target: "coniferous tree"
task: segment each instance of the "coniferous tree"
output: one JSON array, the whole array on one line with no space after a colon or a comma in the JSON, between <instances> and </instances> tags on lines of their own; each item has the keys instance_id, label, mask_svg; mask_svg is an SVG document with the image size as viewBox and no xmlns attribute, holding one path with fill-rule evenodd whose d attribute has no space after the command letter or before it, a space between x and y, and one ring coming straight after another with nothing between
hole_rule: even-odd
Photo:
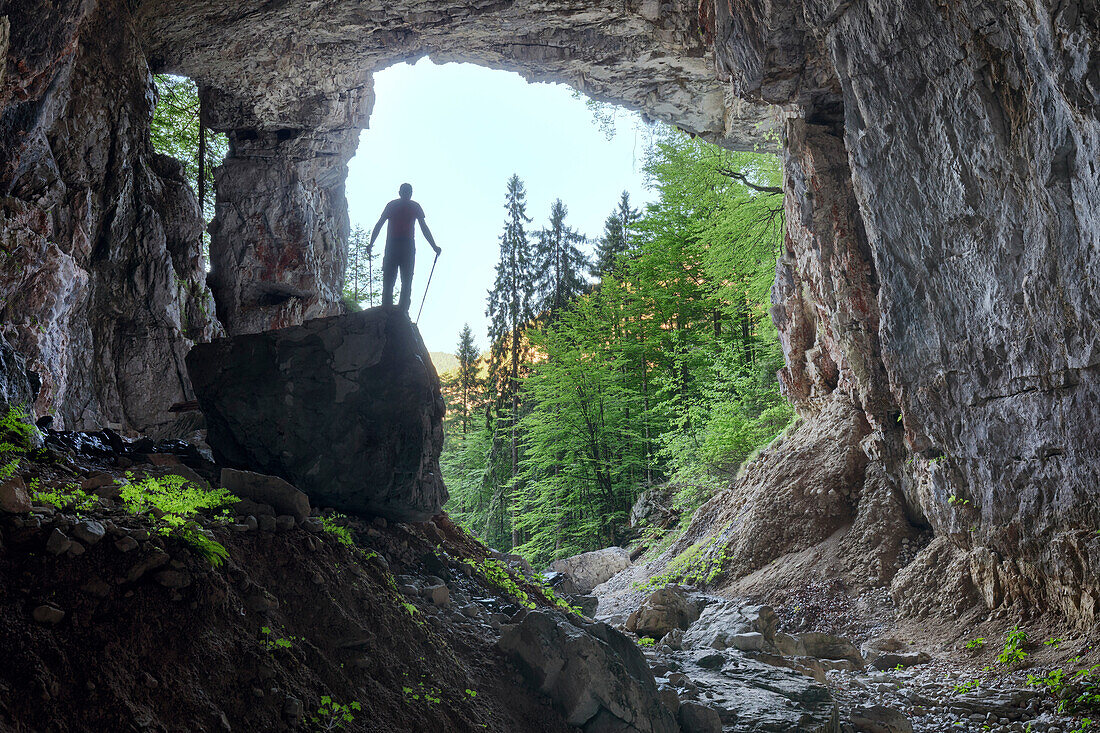
<instances>
[{"instance_id":1,"label":"coniferous tree","mask_svg":"<svg viewBox=\"0 0 1100 733\"><path fill-rule=\"evenodd\" d=\"M368 280L370 272L368 248L369 238L366 231L360 226L356 225L349 235L347 249L347 262L345 271L344 290L344 300L350 307L353 303L356 307L368 299L370 285Z\"/></svg>"},{"instance_id":2,"label":"coniferous tree","mask_svg":"<svg viewBox=\"0 0 1100 733\"><path fill-rule=\"evenodd\" d=\"M640 211L630 206L629 193L624 190L621 195L620 200L616 208L606 219L604 233L598 242L593 271L594 276L601 277L613 271L618 257L629 249L631 229L641 217Z\"/></svg>"},{"instance_id":3,"label":"coniferous tree","mask_svg":"<svg viewBox=\"0 0 1100 733\"><path fill-rule=\"evenodd\" d=\"M497 394L498 413L510 402L510 410L507 417L510 445L510 477L514 479L518 472L518 434L520 350L523 326L531 319L535 286L534 265L530 240L525 227L532 221L526 212L526 190L519 176L514 173L507 182L505 223L500 239L500 258L496 267L496 277L493 288L490 292L487 314L490 319L490 381ZM515 532L513 523L513 544L515 541Z\"/></svg>"},{"instance_id":4,"label":"coniferous tree","mask_svg":"<svg viewBox=\"0 0 1100 733\"><path fill-rule=\"evenodd\" d=\"M456 354L459 364L457 377L462 403L462 432L465 436L468 432L472 401L479 385L478 370L478 362L480 354L475 345L470 327L467 322L461 331Z\"/></svg>"},{"instance_id":5,"label":"coniferous tree","mask_svg":"<svg viewBox=\"0 0 1100 733\"><path fill-rule=\"evenodd\" d=\"M587 241L585 237L564 222L569 211L559 198L554 201L551 207L549 226L541 230L536 250L538 262L539 309L552 320L569 302L584 290L585 282L580 272L589 264L577 246Z\"/></svg>"}]
</instances>

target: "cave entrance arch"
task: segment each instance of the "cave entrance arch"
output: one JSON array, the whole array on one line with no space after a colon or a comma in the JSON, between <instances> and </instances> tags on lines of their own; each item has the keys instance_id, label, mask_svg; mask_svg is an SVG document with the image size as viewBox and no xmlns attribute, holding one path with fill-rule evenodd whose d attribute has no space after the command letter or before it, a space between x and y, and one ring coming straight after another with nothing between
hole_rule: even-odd
<instances>
[{"instance_id":1,"label":"cave entrance arch","mask_svg":"<svg viewBox=\"0 0 1100 733\"><path fill-rule=\"evenodd\" d=\"M373 73L395 63L428 57L437 63L462 62L519 73L528 80L564 83L598 100L618 104L735 149L752 149L779 123L774 108L742 102L716 72L710 19L699 15L697 4L644 2L603 7L533 9L505 4L475 8L440 5L432 11L393 7L367 9L352 3L326 2L308 12L295 2L243 11L237 8L213 8L194 0L180 3L147 2L139 12L152 68L193 77L200 83L205 124L230 136L230 153L216 177L217 212L211 227L212 288L222 324L231 335L277 328L338 312L348 226L344 190L348 161L355 152L360 130L367 126L374 101ZM202 18L202 34L196 33L195 18Z\"/></svg>"}]
</instances>

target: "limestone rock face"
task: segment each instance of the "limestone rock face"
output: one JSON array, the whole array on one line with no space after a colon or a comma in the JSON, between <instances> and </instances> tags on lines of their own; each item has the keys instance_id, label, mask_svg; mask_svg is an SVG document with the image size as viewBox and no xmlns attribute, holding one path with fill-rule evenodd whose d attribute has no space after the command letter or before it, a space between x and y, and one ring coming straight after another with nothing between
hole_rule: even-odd
<instances>
[{"instance_id":1,"label":"limestone rock face","mask_svg":"<svg viewBox=\"0 0 1100 733\"><path fill-rule=\"evenodd\" d=\"M587 594L594 588L631 564L629 553L625 548L610 547L573 556L555 561L550 566L551 571L562 573L572 581L573 592L577 594Z\"/></svg>"},{"instance_id":2,"label":"limestone rock face","mask_svg":"<svg viewBox=\"0 0 1100 733\"><path fill-rule=\"evenodd\" d=\"M964 8L930 2L779 0L421 4L321 0L234 4L205 0L8 3L0 17L0 390L33 400L37 414L56 408L60 427L92 428L108 423L165 433L174 425L166 407L190 395L181 359L191 343L219 333L199 253L198 208L176 165L153 154L146 136L152 103L150 70L187 74L199 82L207 125L230 134L232 153L218 172L211 275L218 311L231 333L252 332L337 313L347 222L342 186L347 163L373 104L371 72L401 60L467 61L571 85L598 98L619 102L735 149L750 149L783 122L787 231L773 295L773 310L787 362L781 382L806 419L831 420L852 432L870 462L876 510L865 511L858 492L823 508L829 524L902 507L908 521L952 543L984 603L1052 605L1086 625L1100 619L1100 505L1095 488L1100 482L1100 332L1094 327L1100 308L1100 80L1100 15L1091 3L976 0ZM769 552L766 548L739 556L747 568ZM865 520L860 542L871 543L875 527ZM852 412L832 411L842 399ZM875 573L886 583L894 568Z\"/></svg>"},{"instance_id":3,"label":"limestone rock face","mask_svg":"<svg viewBox=\"0 0 1100 733\"><path fill-rule=\"evenodd\" d=\"M544 611L531 611L516 623L503 627L498 647L516 661L531 684L554 700L570 724L595 733L606 731L632 731L638 733L675 733L679 728L671 714L660 701L654 679L639 648L624 635L603 623L575 622Z\"/></svg>"},{"instance_id":4,"label":"limestone rock face","mask_svg":"<svg viewBox=\"0 0 1100 733\"><path fill-rule=\"evenodd\" d=\"M315 504L360 513L376 514L400 521L420 521L437 514L448 497L439 470L444 409L438 378L416 329L401 311L378 308L364 312L310 321L300 326L218 340L192 348L186 363L208 426L208 441L219 463L284 478L309 496Z\"/></svg>"},{"instance_id":5,"label":"limestone rock face","mask_svg":"<svg viewBox=\"0 0 1100 733\"><path fill-rule=\"evenodd\" d=\"M864 412L886 454L915 456L890 465L894 482L919 520L978 554L974 564L998 602L1052 603L1088 624L1097 618L1100 590L1092 569L1100 562L1100 540L1087 534L1100 520L1094 487L1100 477L1100 429L1090 408L1100 395L1100 336L1093 325L1100 303L1095 281L1100 265L1100 176L1094 162L1100 152L1100 93L1095 74L1100 44L1100 17L1093 8L1042 2L1032 10L995 0L969 4L963 15L929 3L744 3L717 53L746 93L769 102L802 104L806 119L789 121L786 163L788 232L772 301L787 356L783 385L804 411L814 411L816 398L837 388L851 395Z\"/></svg>"},{"instance_id":6,"label":"limestone rock face","mask_svg":"<svg viewBox=\"0 0 1100 733\"><path fill-rule=\"evenodd\" d=\"M190 395L182 360L192 339L208 338L217 331L201 258L200 218L196 199L184 181L179 163L153 153L147 137L153 102L148 69L133 20L124 3L18 3L4 11L8 35L0 33L0 187L0 342L0 352L16 351L27 379L22 388L11 390L17 401L33 400L36 414L56 409L55 427L93 429L113 423L152 432L171 432L174 419L167 408ZM1 357L5 374L11 360Z\"/></svg>"}]
</instances>

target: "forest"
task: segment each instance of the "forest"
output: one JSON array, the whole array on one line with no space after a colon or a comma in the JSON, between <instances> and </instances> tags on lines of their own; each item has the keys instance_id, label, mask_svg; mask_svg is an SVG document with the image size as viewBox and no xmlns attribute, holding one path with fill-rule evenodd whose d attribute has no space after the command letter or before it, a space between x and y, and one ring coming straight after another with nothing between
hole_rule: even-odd
<instances>
[{"instance_id":1,"label":"forest","mask_svg":"<svg viewBox=\"0 0 1100 733\"><path fill-rule=\"evenodd\" d=\"M776 258L782 245L783 205L779 159L774 155L730 152L660 125L652 131L642 165L655 200L639 211L625 194L612 203L602 233L589 237L570 226L566 202L557 198L541 223L528 210L524 181L516 174L506 180L496 279L486 298L490 349L480 354L469 326L456 336L456 366L441 374L448 411L442 469L451 497L446 509L455 520L498 550L518 552L537 565L578 553L639 539L654 552L672 541L698 507L734 476L744 461L788 426L795 413L780 393L776 377L783 359L768 308ZM212 216L212 170L228 149L224 136L212 134L199 125L197 90L189 80L157 76L159 101L151 132L156 148L186 162L186 176L194 181L207 219ZM355 225L349 236L343 300L350 311L381 303L381 249L369 251L369 232ZM631 527L631 506L648 490L656 491L678 521L663 526Z\"/></svg>"},{"instance_id":2,"label":"forest","mask_svg":"<svg viewBox=\"0 0 1100 733\"><path fill-rule=\"evenodd\" d=\"M778 158L772 155L729 152L671 129L658 129L645 157L645 174L656 200L639 211L624 193L607 218L603 232L590 239L570 226L566 204L556 199L541 226L527 209L524 182L515 174L506 183L496 279L487 299L491 348L479 355L468 327L458 336L458 367L443 376L449 413L442 465L451 499L446 508L454 519L498 550L519 552L535 564L628 541L641 532L653 551L669 544L697 507L734 476L742 463L790 424L794 412L779 391L776 374L783 362L776 331L768 313L769 295L782 237L783 215ZM649 488L661 491L680 521L667 527L630 528L631 507Z\"/></svg>"}]
</instances>

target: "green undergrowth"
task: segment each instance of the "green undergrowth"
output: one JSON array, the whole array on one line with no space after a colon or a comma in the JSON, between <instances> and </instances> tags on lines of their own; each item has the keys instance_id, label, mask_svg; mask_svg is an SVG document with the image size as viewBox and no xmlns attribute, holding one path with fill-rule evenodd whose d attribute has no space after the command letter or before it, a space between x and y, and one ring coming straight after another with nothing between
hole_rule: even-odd
<instances>
[{"instance_id":1,"label":"green undergrowth","mask_svg":"<svg viewBox=\"0 0 1100 733\"><path fill-rule=\"evenodd\" d=\"M637 590L648 590L662 587L669 584L705 585L714 582L722 573L731 553L728 545L720 550L716 547L719 538L725 536L725 528L707 540L698 542L683 551L669 562L664 572L655 575L643 582L637 582L632 585Z\"/></svg>"},{"instance_id":2,"label":"green undergrowth","mask_svg":"<svg viewBox=\"0 0 1100 733\"><path fill-rule=\"evenodd\" d=\"M520 587L513 576L512 572L504 562L493 558L486 558L482 560L463 559L460 561L467 565L484 580L489 584L515 600L521 605L529 609L536 609L536 604L531 598L529 594ZM566 611L580 615L579 608L572 606L565 600L556 595L552 589L542 580L530 581L539 591L547 601Z\"/></svg>"},{"instance_id":3,"label":"green undergrowth","mask_svg":"<svg viewBox=\"0 0 1100 733\"><path fill-rule=\"evenodd\" d=\"M66 511L71 511L79 515L90 511L98 506L99 500L96 495L83 491L74 483L70 483L48 490L41 489L38 479L32 479L28 484L28 490L33 503L41 505L49 505L59 510Z\"/></svg>"},{"instance_id":4,"label":"green undergrowth","mask_svg":"<svg viewBox=\"0 0 1100 733\"><path fill-rule=\"evenodd\" d=\"M347 704L341 704L328 695L320 697L320 705L315 713L308 716L309 729L315 731L327 731L342 730L354 722L357 714L363 709L359 702L353 701Z\"/></svg>"},{"instance_id":5,"label":"green undergrowth","mask_svg":"<svg viewBox=\"0 0 1100 733\"><path fill-rule=\"evenodd\" d=\"M121 487L121 498L127 510L135 515L148 514L160 535L177 537L187 543L214 566L221 565L228 556L226 548L203 530L193 518L202 510L216 510L236 503L240 500L224 488L206 490L198 487L187 481L184 477L172 474L160 477L150 476L137 480L132 473L126 473L127 482Z\"/></svg>"},{"instance_id":6,"label":"green undergrowth","mask_svg":"<svg viewBox=\"0 0 1100 733\"><path fill-rule=\"evenodd\" d=\"M330 534L341 544L347 547L351 548L355 547L354 541L348 528L339 522L343 519L346 519L346 515L338 514L334 514L330 516L323 516L319 518L325 532Z\"/></svg>"},{"instance_id":7,"label":"green undergrowth","mask_svg":"<svg viewBox=\"0 0 1100 733\"><path fill-rule=\"evenodd\" d=\"M521 605L529 609L534 609L536 605L525 591L521 589L505 564L501 561L491 558L486 558L480 561L467 559L461 559L462 562L470 567L490 585L501 591L515 600Z\"/></svg>"},{"instance_id":8,"label":"green undergrowth","mask_svg":"<svg viewBox=\"0 0 1100 733\"><path fill-rule=\"evenodd\" d=\"M1043 689L1059 701L1058 706L1059 713L1074 715L1087 712L1100 713L1100 664L1073 671L1059 668L1042 675L1028 675L1028 685Z\"/></svg>"},{"instance_id":9,"label":"green undergrowth","mask_svg":"<svg viewBox=\"0 0 1100 733\"><path fill-rule=\"evenodd\" d=\"M24 457L33 450L38 434L37 428L30 424L26 409L22 405L10 404L0 419L0 482L7 481L17 473Z\"/></svg>"}]
</instances>

